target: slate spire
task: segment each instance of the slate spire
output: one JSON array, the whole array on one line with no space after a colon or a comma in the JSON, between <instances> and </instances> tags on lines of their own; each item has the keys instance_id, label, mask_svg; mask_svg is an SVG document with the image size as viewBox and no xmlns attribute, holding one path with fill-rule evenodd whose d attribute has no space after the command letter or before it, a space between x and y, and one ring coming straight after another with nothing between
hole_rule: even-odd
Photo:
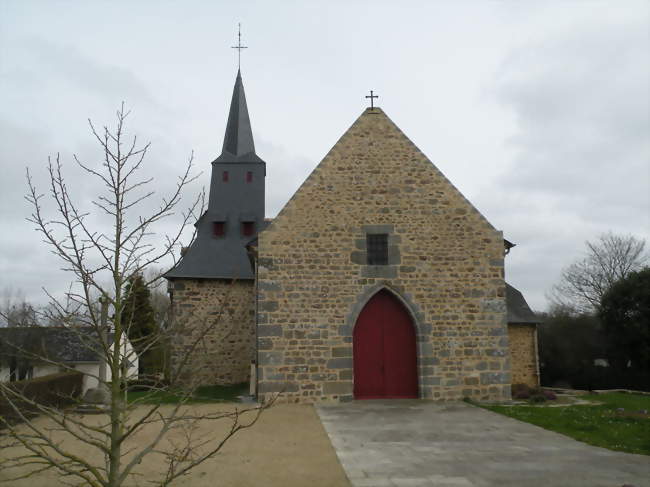
<instances>
[{"instance_id":1,"label":"slate spire","mask_svg":"<svg viewBox=\"0 0 650 487\"><path fill-rule=\"evenodd\" d=\"M258 159L255 155L255 150L253 136L246 100L245 93L240 70L238 70L236 79L233 91L223 145L222 152L217 161L227 159L232 162L247 161L252 160L257 161Z\"/></svg>"}]
</instances>

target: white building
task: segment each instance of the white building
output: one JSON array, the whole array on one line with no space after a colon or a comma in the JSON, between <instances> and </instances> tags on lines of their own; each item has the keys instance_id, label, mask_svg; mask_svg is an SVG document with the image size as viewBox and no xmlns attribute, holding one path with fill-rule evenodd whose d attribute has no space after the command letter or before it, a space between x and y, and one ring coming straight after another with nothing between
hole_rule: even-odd
<instances>
[{"instance_id":1,"label":"white building","mask_svg":"<svg viewBox=\"0 0 650 487\"><path fill-rule=\"evenodd\" d=\"M84 374L82 394L89 388L97 387L99 380L100 360L98 336L96 330L90 327L69 328L65 327L0 327L0 382L9 382L33 378L77 369ZM127 376L136 379L138 375L138 358L128 338L124 337L121 354L127 367ZM111 380L111 368L107 366L107 381ZM113 342L113 334L109 334L109 347Z\"/></svg>"}]
</instances>

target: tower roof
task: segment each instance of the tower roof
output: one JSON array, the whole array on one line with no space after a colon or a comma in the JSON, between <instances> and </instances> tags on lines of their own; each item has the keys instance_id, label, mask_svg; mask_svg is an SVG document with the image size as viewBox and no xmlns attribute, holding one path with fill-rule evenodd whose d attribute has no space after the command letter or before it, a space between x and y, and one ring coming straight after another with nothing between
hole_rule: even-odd
<instances>
[{"instance_id":1,"label":"tower roof","mask_svg":"<svg viewBox=\"0 0 650 487\"><path fill-rule=\"evenodd\" d=\"M227 124L221 155L214 162L226 163L247 162L263 162L255 153L254 143L243 83L240 70L238 70L233 92Z\"/></svg>"}]
</instances>

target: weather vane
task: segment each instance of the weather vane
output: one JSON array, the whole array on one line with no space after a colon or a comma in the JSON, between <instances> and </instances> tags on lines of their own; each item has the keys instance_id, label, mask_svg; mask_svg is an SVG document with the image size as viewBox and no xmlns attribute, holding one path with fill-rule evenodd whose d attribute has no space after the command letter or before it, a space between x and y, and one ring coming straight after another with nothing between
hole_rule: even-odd
<instances>
[{"instance_id":1,"label":"weather vane","mask_svg":"<svg viewBox=\"0 0 650 487\"><path fill-rule=\"evenodd\" d=\"M370 90L370 95L366 95L365 98L369 98L371 103L371 110L374 110L374 98L378 98L378 95L374 95L373 92L373 90Z\"/></svg>"},{"instance_id":2,"label":"weather vane","mask_svg":"<svg viewBox=\"0 0 650 487\"><path fill-rule=\"evenodd\" d=\"M241 41L241 23L238 23L238 45L236 46L231 46L231 48L239 50L238 51L238 69L240 69L241 65L241 50L244 49L249 48L246 46L242 46Z\"/></svg>"}]
</instances>

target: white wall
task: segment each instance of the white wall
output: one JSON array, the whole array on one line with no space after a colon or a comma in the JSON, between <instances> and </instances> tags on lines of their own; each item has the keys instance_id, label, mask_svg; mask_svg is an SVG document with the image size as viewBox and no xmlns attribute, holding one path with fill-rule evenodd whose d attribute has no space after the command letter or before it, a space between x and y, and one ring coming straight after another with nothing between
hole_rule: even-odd
<instances>
[{"instance_id":1,"label":"white wall","mask_svg":"<svg viewBox=\"0 0 650 487\"><path fill-rule=\"evenodd\" d=\"M132 346L131 342L127 338L123 345L123 356L132 364L128 367L127 374L128 379L138 379L139 359Z\"/></svg>"},{"instance_id":2,"label":"white wall","mask_svg":"<svg viewBox=\"0 0 650 487\"><path fill-rule=\"evenodd\" d=\"M87 362L85 363L73 363L65 364L69 367L73 367L84 374L82 394L90 388L97 387L99 374L99 362ZM130 363L126 373L129 379L138 379L139 360L130 342L126 340L122 348L122 357L126 358ZM44 364L33 366L33 376L34 378L57 373L65 371L65 368L56 365ZM0 382L8 382L10 379L10 368L3 365L0 369ZM112 375L110 370L107 366L107 381L112 380Z\"/></svg>"}]
</instances>

